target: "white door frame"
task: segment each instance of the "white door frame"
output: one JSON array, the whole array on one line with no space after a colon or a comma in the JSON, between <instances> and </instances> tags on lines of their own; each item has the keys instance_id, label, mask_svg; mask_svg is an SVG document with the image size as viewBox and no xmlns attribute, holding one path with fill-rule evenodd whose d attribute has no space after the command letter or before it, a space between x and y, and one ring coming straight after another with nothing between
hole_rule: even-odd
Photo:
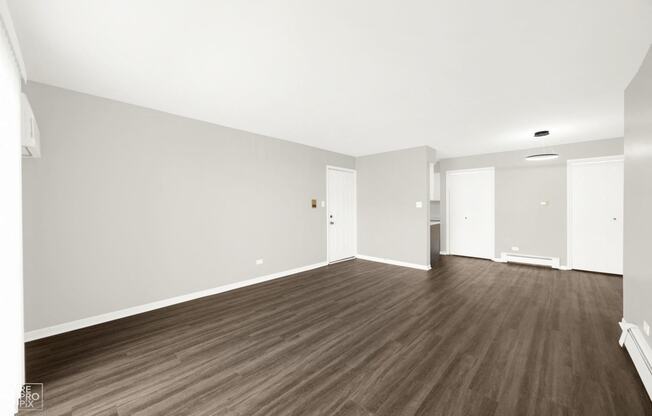
<instances>
[{"instance_id":1,"label":"white door frame","mask_svg":"<svg viewBox=\"0 0 652 416\"><path fill-rule=\"evenodd\" d=\"M328 182L328 170L336 170L353 173L354 211L355 213L353 221L354 233L354 259L358 252L357 247L358 238L357 231L357 171L354 169L347 168L331 165L326 165L326 195L325 199L326 203L324 216L326 227L326 239L327 259L327 263L331 263L330 256L329 241L329 237L328 194L329 185Z\"/></svg>"},{"instance_id":2,"label":"white door frame","mask_svg":"<svg viewBox=\"0 0 652 416\"><path fill-rule=\"evenodd\" d=\"M446 176L445 192L446 196L445 228L446 254L452 254L450 244L450 200L449 177L453 175L489 171L492 175L492 180L494 187L492 194L491 213L493 220L491 224L492 243L491 246L492 251L490 259L495 259L495 177L495 167L485 167L483 168L462 169L452 170L447 170L445 174Z\"/></svg>"},{"instance_id":3,"label":"white door frame","mask_svg":"<svg viewBox=\"0 0 652 416\"><path fill-rule=\"evenodd\" d=\"M613 162L615 161L624 162L624 155L616 155L612 156L608 156L576 159L571 159L567 160L567 166L566 171L567 175L567 190L566 201L567 208L566 212L567 218L566 230L567 234L567 250L566 267L569 269L573 269L572 256L572 228L573 224L572 219L572 177L573 167L578 166Z\"/></svg>"}]
</instances>

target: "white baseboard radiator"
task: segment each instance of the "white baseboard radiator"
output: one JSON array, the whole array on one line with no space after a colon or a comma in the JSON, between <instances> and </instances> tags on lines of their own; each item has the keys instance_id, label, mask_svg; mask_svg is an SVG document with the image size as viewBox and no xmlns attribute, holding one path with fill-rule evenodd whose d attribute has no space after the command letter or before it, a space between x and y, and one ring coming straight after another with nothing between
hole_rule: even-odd
<instances>
[{"instance_id":1,"label":"white baseboard radiator","mask_svg":"<svg viewBox=\"0 0 652 416\"><path fill-rule=\"evenodd\" d=\"M638 326L627 322L623 319L620 323L622 333L619 342L620 346L626 348L635 366L644 385L649 397L652 398L652 350L646 341Z\"/></svg>"},{"instance_id":2,"label":"white baseboard radiator","mask_svg":"<svg viewBox=\"0 0 652 416\"><path fill-rule=\"evenodd\" d=\"M555 257L547 257L503 252L501 255L500 261L509 263L509 262L542 266L545 266L557 269L561 268L559 258Z\"/></svg>"}]
</instances>

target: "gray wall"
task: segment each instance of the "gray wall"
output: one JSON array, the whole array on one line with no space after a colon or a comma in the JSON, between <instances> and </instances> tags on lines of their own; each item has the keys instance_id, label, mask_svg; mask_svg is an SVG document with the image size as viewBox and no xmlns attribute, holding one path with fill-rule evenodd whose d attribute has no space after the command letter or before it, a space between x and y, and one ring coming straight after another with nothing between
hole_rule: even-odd
<instances>
[{"instance_id":1,"label":"gray wall","mask_svg":"<svg viewBox=\"0 0 652 416\"><path fill-rule=\"evenodd\" d=\"M430 204L430 219L436 220L440 220L441 218L441 202L439 201L431 201Z\"/></svg>"},{"instance_id":2,"label":"gray wall","mask_svg":"<svg viewBox=\"0 0 652 416\"><path fill-rule=\"evenodd\" d=\"M624 319L638 325L642 330L644 319L652 326L652 302L649 297L652 293L652 268L650 264L650 255L652 248L652 221L650 216L652 212L652 47L639 71L625 92L625 208L624 259ZM646 336L648 343L652 344L650 337Z\"/></svg>"},{"instance_id":3,"label":"gray wall","mask_svg":"<svg viewBox=\"0 0 652 416\"><path fill-rule=\"evenodd\" d=\"M325 165L355 168L354 158L343 155L48 86L30 83L26 89L40 125L43 158L23 161L24 204L25 326L27 331L126 308L326 260L325 208L311 209L310 199L325 199ZM257 258L264 258L264 265L254 265Z\"/></svg>"},{"instance_id":4,"label":"gray wall","mask_svg":"<svg viewBox=\"0 0 652 416\"><path fill-rule=\"evenodd\" d=\"M560 154L560 158L552 161L531 162L524 159L526 155L535 153L536 149L498 153L441 160L438 165L441 172L442 199L441 203L442 219L442 252L447 250L445 238L447 225L445 220L446 202L446 171L450 170L486 167L495 166L495 212L496 217L495 256L499 257L501 252L511 252L511 246L518 246L522 254L559 257L562 265L566 265L566 160L623 154L623 139L608 139L566 145L554 146L554 150ZM547 201L547 205L541 205L541 201Z\"/></svg>"},{"instance_id":5,"label":"gray wall","mask_svg":"<svg viewBox=\"0 0 652 416\"><path fill-rule=\"evenodd\" d=\"M428 163L435 160L436 155L433 149L426 146L360 157L356 161L358 188L358 254L423 265L429 265L429 178ZM416 201L422 201L423 208L416 208Z\"/></svg>"}]
</instances>

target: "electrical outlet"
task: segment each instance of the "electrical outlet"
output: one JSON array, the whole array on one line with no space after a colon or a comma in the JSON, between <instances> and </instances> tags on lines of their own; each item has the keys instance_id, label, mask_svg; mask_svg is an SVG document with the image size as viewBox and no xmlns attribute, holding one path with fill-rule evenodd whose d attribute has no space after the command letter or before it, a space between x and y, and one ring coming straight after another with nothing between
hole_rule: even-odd
<instances>
[{"instance_id":1,"label":"electrical outlet","mask_svg":"<svg viewBox=\"0 0 652 416\"><path fill-rule=\"evenodd\" d=\"M258 259L255 261L256 265L260 265L263 264L264 260L261 258L262 259Z\"/></svg>"},{"instance_id":2,"label":"electrical outlet","mask_svg":"<svg viewBox=\"0 0 652 416\"><path fill-rule=\"evenodd\" d=\"M643 325L643 329L644 333L648 336L650 335L650 327L646 320L645 322L644 320Z\"/></svg>"},{"instance_id":3,"label":"electrical outlet","mask_svg":"<svg viewBox=\"0 0 652 416\"><path fill-rule=\"evenodd\" d=\"M517 252L521 249L517 246L512 246L511 249L512 251Z\"/></svg>"},{"instance_id":4,"label":"electrical outlet","mask_svg":"<svg viewBox=\"0 0 652 416\"><path fill-rule=\"evenodd\" d=\"M423 206L423 205L422 201L417 201L416 204L416 208L422 208Z\"/></svg>"}]
</instances>

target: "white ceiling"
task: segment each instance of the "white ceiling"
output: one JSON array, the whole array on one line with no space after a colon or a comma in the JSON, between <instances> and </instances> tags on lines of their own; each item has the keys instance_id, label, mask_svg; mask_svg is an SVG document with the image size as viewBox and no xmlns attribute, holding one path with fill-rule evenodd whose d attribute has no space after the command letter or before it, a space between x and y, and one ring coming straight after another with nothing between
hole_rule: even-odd
<instances>
[{"instance_id":1,"label":"white ceiling","mask_svg":"<svg viewBox=\"0 0 652 416\"><path fill-rule=\"evenodd\" d=\"M535 130L551 129L547 145L623 136L623 90L634 75L652 39L652 1L643 0L199 0L10 0L10 6L31 80L357 156L420 145L430 145L445 157L519 149L540 145L530 137Z\"/></svg>"}]
</instances>

